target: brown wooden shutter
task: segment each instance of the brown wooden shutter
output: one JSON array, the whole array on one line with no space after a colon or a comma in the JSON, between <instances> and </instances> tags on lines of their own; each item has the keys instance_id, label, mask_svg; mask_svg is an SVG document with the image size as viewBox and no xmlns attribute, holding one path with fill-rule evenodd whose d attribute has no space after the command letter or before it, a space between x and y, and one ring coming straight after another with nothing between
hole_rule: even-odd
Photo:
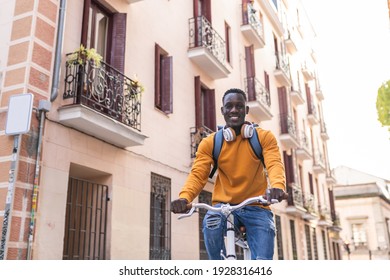
<instances>
[{"instance_id":1,"label":"brown wooden shutter","mask_svg":"<svg viewBox=\"0 0 390 280\"><path fill-rule=\"evenodd\" d=\"M161 50L158 44L155 44L155 107L156 107L161 110L162 106L162 98L160 92L160 78L161 68L160 70L161 65L160 64Z\"/></svg>"},{"instance_id":2,"label":"brown wooden shutter","mask_svg":"<svg viewBox=\"0 0 390 280\"><path fill-rule=\"evenodd\" d=\"M196 128L202 126L202 117L201 96L201 85L200 76L196 76L194 80L194 84L195 100L195 122Z\"/></svg>"},{"instance_id":3,"label":"brown wooden shutter","mask_svg":"<svg viewBox=\"0 0 390 280\"><path fill-rule=\"evenodd\" d=\"M246 63L247 81L247 87L248 101L251 101L256 100L255 83L255 68L254 53L254 49L252 44L251 46L247 47L245 47L245 59Z\"/></svg>"},{"instance_id":4,"label":"brown wooden shutter","mask_svg":"<svg viewBox=\"0 0 390 280\"><path fill-rule=\"evenodd\" d=\"M82 23L81 40L81 44L84 44L82 45L87 46L88 29L89 23L90 10L91 4L91 0L84 0L83 17Z\"/></svg>"},{"instance_id":5,"label":"brown wooden shutter","mask_svg":"<svg viewBox=\"0 0 390 280\"><path fill-rule=\"evenodd\" d=\"M307 99L308 113L310 114L312 113L311 102L312 102L311 99L311 94L309 85L306 83L305 83L306 99Z\"/></svg>"},{"instance_id":6,"label":"brown wooden shutter","mask_svg":"<svg viewBox=\"0 0 390 280\"><path fill-rule=\"evenodd\" d=\"M215 105L215 90L213 89L208 89L206 92L206 98L204 99L206 104L204 104L206 112L206 117L207 123L205 124L206 126L214 131L216 130L216 124Z\"/></svg>"},{"instance_id":7,"label":"brown wooden shutter","mask_svg":"<svg viewBox=\"0 0 390 280\"><path fill-rule=\"evenodd\" d=\"M112 35L112 44L110 59L110 64L116 69L122 73L124 73L125 67L125 60L126 38L126 13L117 13L113 15L112 20L113 22Z\"/></svg>"},{"instance_id":8,"label":"brown wooden shutter","mask_svg":"<svg viewBox=\"0 0 390 280\"><path fill-rule=\"evenodd\" d=\"M310 172L308 175L309 177L309 181L310 193L313 194L314 194L314 187L313 180L313 176Z\"/></svg>"},{"instance_id":9,"label":"brown wooden shutter","mask_svg":"<svg viewBox=\"0 0 390 280\"><path fill-rule=\"evenodd\" d=\"M207 19L210 23L210 24L212 23L211 8L211 0L203 0L202 3L203 1L202 8L202 13Z\"/></svg>"},{"instance_id":10,"label":"brown wooden shutter","mask_svg":"<svg viewBox=\"0 0 390 280\"><path fill-rule=\"evenodd\" d=\"M279 108L280 114L281 132L282 134L287 133L288 133L288 124L287 119L288 115L287 101L287 96L285 87L279 87L278 90Z\"/></svg>"},{"instance_id":11,"label":"brown wooden shutter","mask_svg":"<svg viewBox=\"0 0 390 280\"><path fill-rule=\"evenodd\" d=\"M166 56L161 58L161 71L162 75L161 86L162 108L162 111L166 113L172 113L173 111L173 77L172 73L173 69L173 60L172 56Z\"/></svg>"},{"instance_id":12,"label":"brown wooden shutter","mask_svg":"<svg viewBox=\"0 0 390 280\"><path fill-rule=\"evenodd\" d=\"M245 25L249 24L248 11L248 4L249 0L242 0L242 24Z\"/></svg>"},{"instance_id":13,"label":"brown wooden shutter","mask_svg":"<svg viewBox=\"0 0 390 280\"><path fill-rule=\"evenodd\" d=\"M292 156L287 155L286 151L283 151L283 156L285 168L286 182L288 186L291 186L292 183L294 183L294 172L293 167Z\"/></svg>"}]
</instances>

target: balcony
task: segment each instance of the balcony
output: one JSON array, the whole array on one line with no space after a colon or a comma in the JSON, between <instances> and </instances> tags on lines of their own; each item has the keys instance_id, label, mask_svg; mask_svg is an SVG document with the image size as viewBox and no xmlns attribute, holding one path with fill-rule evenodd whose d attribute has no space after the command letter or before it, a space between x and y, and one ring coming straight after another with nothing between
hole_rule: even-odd
<instances>
[{"instance_id":1,"label":"balcony","mask_svg":"<svg viewBox=\"0 0 390 280\"><path fill-rule=\"evenodd\" d=\"M312 126L316 125L320 123L320 120L318 116L317 109L313 103L311 102L309 103L308 104L308 113L307 118L310 125Z\"/></svg>"},{"instance_id":2,"label":"balcony","mask_svg":"<svg viewBox=\"0 0 390 280\"><path fill-rule=\"evenodd\" d=\"M295 35L295 30L293 29L290 31L289 29L287 33L287 37L285 40L285 44L286 48L289 53L289 54L294 55L297 51L298 49L296 45L297 39Z\"/></svg>"},{"instance_id":3,"label":"balcony","mask_svg":"<svg viewBox=\"0 0 390 280\"><path fill-rule=\"evenodd\" d=\"M302 65L301 69L302 73L304 76L306 80L306 81L310 81L314 79L315 78L315 74L313 70L308 64L307 62L304 62Z\"/></svg>"},{"instance_id":4,"label":"balcony","mask_svg":"<svg viewBox=\"0 0 390 280\"><path fill-rule=\"evenodd\" d=\"M327 206L321 206L323 207L319 207L319 216L318 225L324 227L329 227L333 225L333 222L331 218L330 211Z\"/></svg>"},{"instance_id":5,"label":"balcony","mask_svg":"<svg viewBox=\"0 0 390 280\"><path fill-rule=\"evenodd\" d=\"M313 168L313 173L319 175L317 174L322 174L326 173L325 159L322 153L320 153L317 149L314 153L314 160L312 170Z\"/></svg>"},{"instance_id":6,"label":"balcony","mask_svg":"<svg viewBox=\"0 0 390 280\"><path fill-rule=\"evenodd\" d=\"M65 91L63 95L63 100L71 99L72 103L63 106L58 109L59 115L59 122L66 126L71 127L114 145L122 148L143 145L146 136L141 133L141 99L138 89L137 83L124 75L104 62L97 66L91 61L86 60L81 64L75 61L70 63L66 61L65 86Z\"/></svg>"},{"instance_id":7,"label":"balcony","mask_svg":"<svg viewBox=\"0 0 390 280\"><path fill-rule=\"evenodd\" d=\"M305 193L304 196L304 207L306 210L306 214L305 212L302 216L303 219L308 220L313 220L317 218L318 218L318 216L315 210L314 195L310 193Z\"/></svg>"},{"instance_id":8,"label":"balcony","mask_svg":"<svg viewBox=\"0 0 390 280\"><path fill-rule=\"evenodd\" d=\"M330 185L333 185L337 183L336 179L334 177L330 171L328 170L326 173L326 183Z\"/></svg>"},{"instance_id":9,"label":"balcony","mask_svg":"<svg viewBox=\"0 0 390 280\"><path fill-rule=\"evenodd\" d=\"M190 128L191 149L191 158L195 158L198 147L203 138L204 138L214 132L208 128L204 126L201 127L197 129L198 128L194 127Z\"/></svg>"},{"instance_id":10,"label":"balcony","mask_svg":"<svg viewBox=\"0 0 390 280\"><path fill-rule=\"evenodd\" d=\"M213 29L211 25L205 17L201 16L196 18L191 18L189 21L189 49L187 53L189 58L203 71L213 79L227 78L231 71L230 67L226 61L226 46L225 42L219 34Z\"/></svg>"},{"instance_id":11,"label":"balcony","mask_svg":"<svg viewBox=\"0 0 390 280\"><path fill-rule=\"evenodd\" d=\"M316 95L317 99L321 101L324 100L324 96L322 91L321 88L317 88L315 94L316 92Z\"/></svg>"},{"instance_id":12,"label":"balcony","mask_svg":"<svg viewBox=\"0 0 390 280\"><path fill-rule=\"evenodd\" d=\"M301 131L299 131L299 145L296 150L296 156L298 160L308 160L312 159L312 157L310 149L310 143L308 138L305 132Z\"/></svg>"},{"instance_id":13,"label":"balcony","mask_svg":"<svg viewBox=\"0 0 390 280\"><path fill-rule=\"evenodd\" d=\"M294 149L298 147L299 145L297 132L294 120L287 114L281 114L280 117L280 123L281 131L279 139L282 144L285 148L286 149Z\"/></svg>"},{"instance_id":14,"label":"balcony","mask_svg":"<svg viewBox=\"0 0 390 280\"><path fill-rule=\"evenodd\" d=\"M282 22L278 15L278 12L275 6L271 5L271 1L267 0L259 0L259 4L267 17L270 21L276 33L279 37L283 36L284 32L284 30Z\"/></svg>"},{"instance_id":15,"label":"balcony","mask_svg":"<svg viewBox=\"0 0 390 280\"><path fill-rule=\"evenodd\" d=\"M331 213L331 217L333 224L329 229L335 232L340 232L342 229L340 221L340 217L339 213L336 212L331 210L330 213Z\"/></svg>"},{"instance_id":16,"label":"balcony","mask_svg":"<svg viewBox=\"0 0 390 280\"><path fill-rule=\"evenodd\" d=\"M270 109L271 103L270 94L268 90L261 83L257 78L254 77L250 78L245 78L245 90L248 94L248 100L247 104L250 108L249 112L256 120L258 122L269 120L271 120L273 116L271 113L271 107Z\"/></svg>"},{"instance_id":17,"label":"balcony","mask_svg":"<svg viewBox=\"0 0 390 280\"><path fill-rule=\"evenodd\" d=\"M320 131L321 138L324 142L325 141L329 140L329 136L327 132L326 124L323 122L322 121L320 125L321 129L321 133Z\"/></svg>"},{"instance_id":18,"label":"balcony","mask_svg":"<svg viewBox=\"0 0 390 280\"><path fill-rule=\"evenodd\" d=\"M301 89L298 85L298 87L293 86L291 87L290 96L291 100L294 105L296 106L304 104L305 102L304 98L303 98Z\"/></svg>"},{"instance_id":19,"label":"balcony","mask_svg":"<svg viewBox=\"0 0 390 280\"><path fill-rule=\"evenodd\" d=\"M287 202L288 202L286 209L286 213L297 217L302 217L306 212L305 208L304 208L302 192L301 188L294 183L292 183L291 186L287 186L288 198Z\"/></svg>"},{"instance_id":20,"label":"balcony","mask_svg":"<svg viewBox=\"0 0 390 280\"><path fill-rule=\"evenodd\" d=\"M263 48L265 45L264 36L263 25L257 12L250 3L245 7L245 4L242 8L242 19L243 17L241 28L240 28L243 35L254 47L256 49Z\"/></svg>"},{"instance_id":21,"label":"balcony","mask_svg":"<svg viewBox=\"0 0 390 280\"><path fill-rule=\"evenodd\" d=\"M275 78L281 86L291 87L290 71L289 64L287 60L283 55L276 53L275 58L276 56L276 67L274 71L274 74Z\"/></svg>"},{"instance_id":22,"label":"balcony","mask_svg":"<svg viewBox=\"0 0 390 280\"><path fill-rule=\"evenodd\" d=\"M128 4L137 3L135 2L144 1L142 0L125 0L125 2L127 2Z\"/></svg>"}]
</instances>

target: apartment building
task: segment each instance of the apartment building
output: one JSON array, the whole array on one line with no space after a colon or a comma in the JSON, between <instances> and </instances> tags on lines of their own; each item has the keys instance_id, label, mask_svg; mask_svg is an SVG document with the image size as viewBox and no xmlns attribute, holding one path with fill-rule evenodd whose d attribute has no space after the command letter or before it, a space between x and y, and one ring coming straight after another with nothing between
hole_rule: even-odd
<instances>
[{"instance_id":1,"label":"apartment building","mask_svg":"<svg viewBox=\"0 0 390 280\"><path fill-rule=\"evenodd\" d=\"M286 170L288 200L273 207L277 229L275 259L340 259L340 230L333 198L334 179L331 175L327 153L327 134L322 108L323 94L316 69L317 59L313 45L315 33L300 1L270 0L191 0L59 0L8 0L2 11L1 38L5 38L0 53L2 80L0 98L0 221L2 225L2 244L3 259L202 259L206 257L199 225L203 213L180 221L170 211L170 201L176 198L191 168L196 153L198 129L211 134L223 121L220 111L222 94L229 88L238 87L247 91L249 110L248 120L272 131L277 136ZM5 127L10 96L32 93L34 97L31 129L18 137L20 144L15 147L15 136L6 134ZM202 202L209 202L213 183L211 178L198 199ZM95 50L102 58L91 52L74 53L82 45ZM15 182L11 185L11 171L15 174ZM18 167L11 170L12 163Z\"/></svg>"},{"instance_id":2,"label":"apartment building","mask_svg":"<svg viewBox=\"0 0 390 280\"><path fill-rule=\"evenodd\" d=\"M340 237L344 240L343 259L360 260L381 260L390 259L390 181L344 166L340 166L332 170L337 183L334 188L335 203L339 213L339 218L343 229Z\"/></svg>"}]
</instances>

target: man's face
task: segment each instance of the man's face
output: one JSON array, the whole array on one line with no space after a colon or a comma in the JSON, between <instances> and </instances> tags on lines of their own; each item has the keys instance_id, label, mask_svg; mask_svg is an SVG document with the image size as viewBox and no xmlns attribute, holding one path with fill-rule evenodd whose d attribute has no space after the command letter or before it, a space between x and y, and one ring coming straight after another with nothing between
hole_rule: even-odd
<instances>
[{"instance_id":1,"label":"man's face","mask_svg":"<svg viewBox=\"0 0 390 280\"><path fill-rule=\"evenodd\" d=\"M248 113L249 109L246 105L245 99L243 95L236 93L230 93L225 96L223 104L223 107L221 107L221 111L224 118L227 126L232 128L239 127L245 122L245 115Z\"/></svg>"}]
</instances>

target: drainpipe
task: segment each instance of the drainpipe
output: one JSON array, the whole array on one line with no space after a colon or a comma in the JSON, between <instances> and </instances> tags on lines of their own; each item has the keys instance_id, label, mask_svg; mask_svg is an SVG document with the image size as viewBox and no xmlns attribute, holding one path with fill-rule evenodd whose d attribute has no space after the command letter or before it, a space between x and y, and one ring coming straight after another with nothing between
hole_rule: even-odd
<instances>
[{"instance_id":1,"label":"drainpipe","mask_svg":"<svg viewBox=\"0 0 390 280\"><path fill-rule=\"evenodd\" d=\"M38 188L40 165L40 157L42 141L42 133L44 125L45 113L50 110L51 104L58 96L59 82L61 63L62 47L64 28L65 8L66 4L66 0L60 0L58 23L57 36L56 41L54 63L53 69L52 84L50 102L46 100L40 100L38 110L38 117L40 121L39 127L39 131L36 162L35 169L32 202L30 218L30 222L28 238L27 245L27 260L31 260L32 256L32 249L34 236L35 220L35 215L37 208Z\"/></svg>"},{"instance_id":2,"label":"drainpipe","mask_svg":"<svg viewBox=\"0 0 390 280\"><path fill-rule=\"evenodd\" d=\"M33 189L32 200L32 204L30 214L30 221L28 238L27 245L27 260L31 260L32 256L32 248L34 235L35 221L35 214L37 210L37 202L39 185L38 184L39 180L40 162L40 158L42 142L42 136L45 118L45 113L49 111L51 106L50 102L46 100L40 100L39 103L37 115L40 121L39 124L39 130L37 150L34 178Z\"/></svg>"},{"instance_id":3,"label":"drainpipe","mask_svg":"<svg viewBox=\"0 0 390 280\"><path fill-rule=\"evenodd\" d=\"M66 0L61 0L60 3L59 11L58 26L56 42L55 54L54 61L54 66L52 80L52 87L51 91L50 102L52 102L56 99L58 95L59 83L60 69L61 65L62 45L63 40L64 24L65 8L66 4Z\"/></svg>"}]
</instances>

